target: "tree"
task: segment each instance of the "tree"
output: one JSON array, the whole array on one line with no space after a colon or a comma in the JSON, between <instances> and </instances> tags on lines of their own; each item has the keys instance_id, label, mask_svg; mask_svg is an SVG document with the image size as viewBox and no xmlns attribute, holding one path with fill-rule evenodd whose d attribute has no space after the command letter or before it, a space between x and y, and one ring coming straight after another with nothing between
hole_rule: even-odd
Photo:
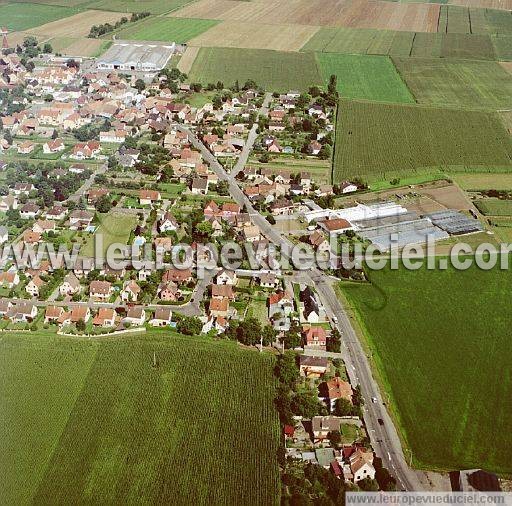
<instances>
[{"instance_id":1,"label":"tree","mask_svg":"<svg viewBox=\"0 0 512 506\"><path fill-rule=\"evenodd\" d=\"M235 333L235 337L237 341L245 345L251 346L259 343L262 334L262 330L260 322L256 318L250 317L243 321L239 322L236 328Z\"/></svg>"},{"instance_id":2,"label":"tree","mask_svg":"<svg viewBox=\"0 0 512 506\"><path fill-rule=\"evenodd\" d=\"M26 48L32 47L36 47L38 43L37 38L33 36L28 36L24 38L23 45Z\"/></svg>"},{"instance_id":3,"label":"tree","mask_svg":"<svg viewBox=\"0 0 512 506\"><path fill-rule=\"evenodd\" d=\"M263 344L264 346L268 346L272 344L275 340L277 336L277 332L275 330L272 325L266 325L262 330L262 338Z\"/></svg>"},{"instance_id":4,"label":"tree","mask_svg":"<svg viewBox=\"0 0 512 506\"><path fill-rule=\"evenodd\" d=\"M361 490L368 491L378 491L379 489L378 483L375 480L368 477L361 480L357 482L357 484Z\"/></svg>"},{"instance_id":5,"label":"tree","mask_svg":"<svg viewBox=\"0 0 512 506\"><path fill-rule=\"evenodd\" d=\"M341 433L338 431L330 431L328 434L328 438L330 442L334 447L338 447L341 443L342 439Z\"/></svg>"},{"instance_id":6,"label":"tree","mask_svg":"<svg viewBox=\"0 0 512 506\"><path fill-rule=\"evenodd\" d=\"M202 237L208 239L212 236L213 232L213 227L211 222L207 220L204 221L199 223L198 223L195 228L195 232Z\"/></svg>"},{"instance_id":7,"label":"tree","mask_svg":"<svg viewBox=\"0 0 512 506\"><path fill-rule=\"evenodd\" d=\"M76 324L76 327L77 331L82 332L84 332L86 327L85 321L83 319L79 319Z\"/></svg>"},{"instance_id":8,"label":"tree","mask_svg":"<svg viewBox=\"0 0 512 506\"><path fill-rule=\"evenodd\" d=\"M330 352L340 353L341 349L341 336L337 328L334 328L331 333L327 336L326 349L329 353Z\"/></svg>"},{"instance_id":9,"label":"tree","mask_svg":"<svg viewBox=\"0 0 512 506\"><path fill-rule=\"evenodd\" d=\"M222 98L219 96L217 95L213 97L212 102L214 109L218 110L219 109L222 107Z\"/></svg>"},{"instance_id":10,"label":"tree","mask_svg":"<svg viewBox=\"0 0 512 506\"><path fill-rule=\"evenodd\" d=\"M202 329L202 323L198 318L194 317L182 317L177 323L177 330L181 333L187 335L199 335Z\"/></svg>"},{"instance_id":11,"label":"tree","mask_svg":"<svg viewBox=\"0 0 512 506\"><path fill-rule=\"evenodd\" d=\"M364 403L364 399L361 393L361 389L359 384L353 390L352 401L354 405L354 406L358 406L361 407Z\"/></svg>"},{"instance_id":12,"label":"tree","mask_svg":"<svg viewBox=\"0 0 512 506\"><path fill-rule=\"evenodd\" d=\"M68 59L70 60L67 60L66 64L68 68L75 68L78 70L80 67L80 63L77 61L73 59Z\"/></svg>"},{"instance_id":13,"label":"tree","mask_svg":"<svg viewBox=\"0 0 512 506\"><path fill-rule=\"evenodd\" d=\"M102 195L96 200L95 205L96 210L101 213L108 213L112 208L113 207L109 197L106 195Z\"/></svg>"},{"instance_id":14,"label":"tree","mask_svg":"<svg viewBox=\"0 0 512 506\"><path fill-rule=\"evenodd\" d=\"M274 371L275 376L277 377L280 383L281 383L290 389L294 387L299 378L299 370L296 364L296 358L295 354L291 351L285 351L283 354L279 355Z\"/></svg>"},{"instance_id":15,"label":"tree","mask_svg":"<svg viewBox=\"0 0 512 506\"><path fill-rule=\"evenodd\" d=\"M224 83L222 81L218 81L216 84L216 89L220 91L224 89Z\"/></svg>"},{"instance_id":16,"label":"tree","mask_svg":"<svg viewBox=\"0 0 512 506\"><path fill-rule=\"evenodd\" d=\"M216 185L216 189L217 193L221 196L228 196L229 194L229 184L227 181L223 180Z\"/></svg>"},{"instance_id":17,"label":"tree","mask_svg":"<svg viewBox=\"0 0 512 506\"><path fill-rule=\"evenodd\" d=\"M43 53L53 53L53 49L51 44L48 42L46 42L43 46Z\"/></svg>"},{"instance_id":18,"label":"tree","mask_svg":"<svg viewBox=\"0 0 512 506\"><path fill-rule=\"evenodd\" d=\"M333 96L336 95L337 91L337 76L334 74L330 76L328 86L328 94Z\"/></svg>"},{"instance_id":19,"label":"tree","mask_svg":"<svg viewBox=\"0 0 512 506\"><path fill-rule=\"evenodd\" d=\"M296 415L311 419L314 416L325 414L326 410L325 406L318 398L317 394L312 389L297 393L292 399L291 404L292 412Z\"/></svg>"},{"instance_id":20,"label":"tree","mask_svg":"<svg viewBox=\"0 0 512 506\"><path fill-rule=\"evenodd\" d=\"M386 491L396 491L397 489L396 480L390 473L382 464L382 459L376 456L373 464L376 471L375 478L378 484L380 489Z\"/></svg>"},{"instance_id":21,"label":"tree","mask_svg":"<svg viewBox=\"0 0 512 506\"><path fill-rule=\"evenodd\" d=\"M353 411L353 406L351 402L347 399L345 398L340 398L336 400L334 412L336 416L351 416Z\"/></svg>"},{"instance_id":22,"label":"tree","mask_svg":"<svg viewBox=\"0 0 512 506\"><path fill-rule=\"evenodd\" d=\"M325 160L329 159L330 158L332 153L331 146L328 144L324 144L321 148L318 155L320 159Z\"/></svg>"},{"instance_id":23,"label":"tree","mask_svg":"<svg viewBox=\"0 0 512 506\"><path fill-rule=\"evenodd\" d=\"M257 87L257 85L255 81L251 79L248 79L244 84L243 89L245 90L252 89L256 89Z\"/></svg>"},{"instance_id":24,"label":"tree","mask_svg":"<svg viewBox=\"0 0 512 506\"><path fill-rule=\"evenodd\" d=\"M311 94L306 93L302 93L297 100L296 104L297 108L303 109L304 108L311 102L312 98Z\"/></svg>"},{"instance_id":25,"label":"tree","mask_svg":"<svg viewBox=\"0 0 512 506\"><path fill-rule=\"evenodd\" d=\"M13 141L13 138L11 132L8 130L6 130L3 136L6 142L10 145L12 145Z\"/></svg>"},{"instance_id":26,"label":"tree","mask_svg":"<svg viewBox=\"0 0 512 506\"><path fill-rule=\"evenodd\" d=\"M259 157L259 161L262 163L268 163L270 160L270 156L268 152L263 152L261 156Z\"/></svg>"},{"instance_id":27,"label":"tree","mask_svg":"<svg viewBox=\"0 0 512 506\"><path fill-rule=\"evenodd\" d=\"M138 91L140 94L146 87L146 86L145 82L141 79L140 78L136 80L134 86Z\"/></svg>"}]
</instances>

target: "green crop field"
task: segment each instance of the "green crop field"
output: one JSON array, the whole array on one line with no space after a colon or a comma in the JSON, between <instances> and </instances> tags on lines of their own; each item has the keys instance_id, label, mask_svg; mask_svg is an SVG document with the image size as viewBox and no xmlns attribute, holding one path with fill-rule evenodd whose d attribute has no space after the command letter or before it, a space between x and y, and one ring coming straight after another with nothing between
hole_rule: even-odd
<instances>
[{"instance_id":1,"label":"green crop field","mask_svg":"<svg viewBox=\"0 0 512 506\"><path fill-rule=\"evenodd\" d=\"M497 35L492 37L492 41L495 49L496 54L498 59L502 61L512 61L512 36L501 36Z\"/></svg>"},{"instance_id":2,"label":"green crop field","mask_svg":"<svg viewBox=\"0 0 512 506\"><path fill-rule=\"evenodd\" d=\"M7 409L0 410L1 464L0 496L5 504L131 504L274 504L279 492L277 457L279 426L273 403L274 393L271 356L243 350L231 342L215 342L200 338L186 338L169 331L152 331L140 336L96 340L66 339L40 334L4 335L0 343L0 396ZM152 367L155 353L157 366Z\"/></svg>"},{"instance_id":3,"label":"green crop field","mask_svg":"<svg viewBox=\"0 0 512 506\"><path fill-rule=\"evenodd\" d=\"M451 58L485 60L510 59L509 53L512 46L512 37L484 34L480 35L455 33L436 33L408 32L367 29L358 29L323 27L315 33L300 51L314 51L330 53L363 54L370 54L401 57L432 58Z\"/></svg>"},{"instance_id":4,"label":"green crop field","mask_svg":"<svg viewBox=\"0 0 512 506\"><path fill-rule=\"evenodd\" d=\"M322 85L323 81L316 63L314 53L299 53L252 49L216 48L201 48L189 73L190 80L206 84L222 81L225 86L231 86L237 79L241 85L248 79L252 79L258 84L269 90L276 91L288 91L294 89L303 91L314 85Z\"/></svg>"},{"instance_id":5,"label":"green crop field","mask_svg":"<svg viewBox=\"0 0 512 506\"><path fill-rule=\"evenodd\" d=\"M95 253L95 243L101 233L103 244L102 252L105 254L110 245L115 243L126 244L131 232L137 224L137 217L132 214L123 214L112 211L105 215L98 214L99 225L95 233L90 235L86 242L81 249L81 254L89 257L93 257Z\"/></svg>"},{"instance_id":6,"label":"green crop field","mask_svg":"<svg viewBox=\"0 0 512 506\"><path fill-rule=\"evenodd\" d=\"M340 96L347 98L363 99L387 102L414 103L414 100L388 57L373 56L348 55L328 53L318 53L317 58L326 83L332 74L337 75L337 83Z\"/></svg>"},{"instance_id":7,"label":"green crop field","mask_svg":"<svg viewBox=\"0 0 512 506\"><path fill-rule=\"evenodd\" d=\"M6 26L10 30L21 31L74 15L80 12L79 9L61 6L53 6L41 4L25 3L0 5L0 22L2 26Z\"/></svg>"},{"instance_id":8,"label":"green crop field","mask_svg":"<svg viewBox=\"0 0 512 506\"><path fill-rule=\"evenodd\" d=\"M512 286L512 272L498 270L484 271L475 267L465 271L429 271L424 268L414 272L402 268L397 271L386 270L370 272L371 284L342 284L340 289L354 307L377 367L382 384L392 400L390 404L415 461L418 466L446 470L480 468L501 473L512 473L510 450L512 443L512 376L509 369L512 356L510 297Z\"/></svg>"},{"instance_id":9,"label":"green crop field","mask_svg":"<svg viewBox=\"0 0 512 506\"><path fill-rule=\"evenodd\" d=\"M493 198L484 199L476 200L475 204L480 211L485 215L492 216L512 216L512 200L501 200Z\"/></svg>"},{"instance_id":10,"label":"green crop field","mask_svg":"<svg viewBox=\"0 0 512 506\"><path fill-rule=\"evenodd\" d=\"M450 5L441 7L438 26L439 33L486 34L493 34L512 35L512 18L507 10L481 9Z\"/></svg>"},{"instance_id":11,"label":"green crop field","mask_svg":"<svg viewBox=\"0 0 512 506\"><path fill-rule=\"evenodd\" d=\"M218 21L212 20L178 18L164 17L150 18L140 23L133 26L129 26L118 33L118 38L122 39L133 40L166 41L173 41L179 43L186 42L207 30L218 23Z\"/></svg>"},{"instance_id":12,"label":"green crop field","mask_svg":"<svg viewBox=\"0 0 512 506\"><path fill-rule=\"evenodd\" d=\"M29 504L49 464L52 452L57 445L82 388L96 353L96 347L88 343L33 336L32 332L30 338L8 334L3 334L0 340L0 396L1 400L0 419L0 471L2 475L0 482L0 495L3 504Z\"/></svg>"},{"instance_id":13,"label":"green crop field","mask_svg":"<svg viewBox=\"0 0 512 506\"><path fill-rule=\"evenodd\" d=\"M1 0L0 3L22 3L39 4L43 4L57 6L76 7L81 6L85 4L89 4L92 0Z\"/></svg>"},{"instance_id":14,"label":"green crop field","mask_svg":"<svg viewBox=\"0 0 512 506\"><path fill-rule=\"evenodd\" d=\"M423 104L459 107L474 109L509 109L512 105L512 76L496 62L472 61L452 61L448 62L441 59L428 59L392 58L400 74L415 97L418 103Z\"/></svg>"},{"instance_id":15,"label":"green crop field","mask_svg":"<svg viewBox=\"0 0 512 506\"><path fill-rule=\"evenodd\" d=\"M175 10L189 3L192 0L94 0L86 6L90 9L98 9L130 13L147 11L153 14L161 14Z\"/></svg>"},{"instance_id":16,"label":"green crop field","mask_svg":"<svg viewBox=\"0 0 512 506\"><path fill-rule=\"evenodd\" d=\"M456 166L460 168L471 167L476 171L478 166L512 166L512 140L495 114L481 112L431 108L407 105L396 105L349 101L341 101L338 112L334 169L334 182L361 175L368 181L386 178L386 174L401 171L407 173L427 168Z\"/></svg>"}]
</instances>

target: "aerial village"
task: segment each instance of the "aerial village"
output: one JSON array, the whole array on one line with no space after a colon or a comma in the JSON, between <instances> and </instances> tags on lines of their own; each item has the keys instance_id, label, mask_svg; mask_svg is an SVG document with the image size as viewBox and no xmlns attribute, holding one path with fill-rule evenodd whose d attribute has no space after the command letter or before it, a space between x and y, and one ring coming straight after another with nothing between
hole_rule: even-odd
<instances>
[{"instance_id":1,"label":"aerial village","mask_svg":"<svg viewBox=\"0 0 512 506\"><path fill-rule=\"evenodd\" d=\"M184 334L204 334L216 339L232 339L244 346L283 351L297 375L285 383L289 403L280 410L289 467L313 462L329 470L335 477L368 490L395 486L382 463L373 454L364 421L364 406L360 392L351 382L342 358L342 338L335 316L307 277L295 270L282 270L273 260L269 245L303 245L328 261L343 244L374 246L382 253L390 249L389 233L396 233L401 247L430 233L438 242L457 234L482 231L480 222L454 209L424 208L413 191L376 202L368 198L364 181L330 182L336 108L336 86L276 94L251 81L228 87L223 83L193 84L171 62L180 55L176 47L157 48L156 67L142 72L135 61L137 50L128 51L123 65L108 60L62 58L30 37L12 48L4 29L0 68L0 244L13 247L0 266L0 329L4 331L48 329L69 336L104 336L156 327ZM171 261L174 245L184 243L199 253L198 245L211 242L220 246L231 241L250 246L239 270L214 267L201 277L197 277L198 254L188 269L175 268ZM129 250L147 248L164 259L164 269L154 270L150 264L116 270L105 264L98 268L94 257L119 242ZM44 258L35 266L14 260L25 259L43 243L80 251L75 266L69 269ZM346 269L331 261L328 275L358 281L365 280L361 268ZM250 256L254 256L263 267L253 268Z\"/></svg>"}]
</instances>

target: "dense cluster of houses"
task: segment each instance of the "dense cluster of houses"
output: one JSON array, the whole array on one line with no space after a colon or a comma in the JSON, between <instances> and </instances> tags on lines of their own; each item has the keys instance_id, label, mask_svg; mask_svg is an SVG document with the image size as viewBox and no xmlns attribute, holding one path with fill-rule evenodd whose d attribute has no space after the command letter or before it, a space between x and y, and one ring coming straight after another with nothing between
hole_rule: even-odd
<instances>
[{"instance_id":1,"label":"dense cluster of houses","mask_svg":"<svg viewBox=\"0 0 512 506\"><path fill-rule=\"evenodd\" d=\"M328 375L332 366L327 358L301 355L300 360L300 374L307 380L307 385L313 380L317 391L318 399L325 404L328 414L321 414L314 416L309 420L305 420L300 417L295 417L295 425L284 425L284 432L287 456L292 459L296 459L305 463L313 463L328 469L336 478L356 484L362 480L368 479L375 480L374 453L366 447L361 438L357 437L340 443L333 444L334 438L333 434L344 434L347 426L355 428L357 433L364 430L363 422L356 416L338 416L334 414L337 401L342 400L352 405L354 393L350 383L337 375ZM320 337L310 336L313 341L322 340L322 334Z\"/></svg>"}]
</instances>

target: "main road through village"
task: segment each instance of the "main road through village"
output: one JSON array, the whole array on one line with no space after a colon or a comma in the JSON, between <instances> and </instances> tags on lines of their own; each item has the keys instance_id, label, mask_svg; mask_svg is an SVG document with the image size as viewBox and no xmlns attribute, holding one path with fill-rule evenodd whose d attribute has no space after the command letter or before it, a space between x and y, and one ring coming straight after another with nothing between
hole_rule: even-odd
<instances>
[{"instance_id":1,"label":"main road through village","mask_svg":"<svg viewBox=\"0 0 512 506\"><path fill-rule=\"evenodd\" d=\"M411 491L431 490L434 487L425 473L413 470L406 462L398 433L387 411L377 383L373 376L365 351L354 330L349 317L339 301L332 284L333 280L324 272L316 268L297 272L294 277L315 288L326 310L328 316L333 324L333 316L337 317L336 325L342 337L342 351L341 356L345 362L351 383L360 386L365 402L363 414L373 448L384 464L396 478L400 489ZM231 173L227 173L214 156L190 129L180 124L175 124L178 130L187 134L192 145L201 152L203 157L220 179L228 182L231 196L241 207L245 207L251 218L252 223L258 227L263 236L280 248L282 257L286 257L293 248L293 244L274 228L269 223L253 206L236 181L235 177L243 168L253 147L256 138L254 126L236 165ZM267 106L269 98L267 94L262 109Z\"/></svg>"}]
</instances>

